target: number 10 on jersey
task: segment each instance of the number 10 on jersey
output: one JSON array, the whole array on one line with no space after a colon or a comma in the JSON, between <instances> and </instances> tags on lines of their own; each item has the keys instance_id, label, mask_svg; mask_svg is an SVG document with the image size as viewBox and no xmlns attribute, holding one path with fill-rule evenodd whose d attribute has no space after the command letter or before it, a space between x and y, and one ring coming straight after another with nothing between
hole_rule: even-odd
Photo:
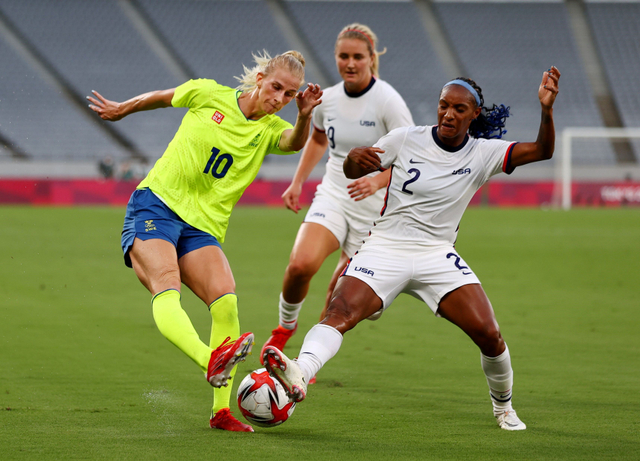
<instances>
[{"instance_id":1,"label":"number 10 on jersey","mask_svg":"<svg viewBox=\"0 0 640 461\"><path fill-rule=\"evenodd\" d=\"M204 174L208 174L210 171L212 176L219 179L224 177L233 163L233 158L230 154L226 153L218 155L221 151L214 146L211 150L212 154L207 163L203 172Z\"/></svg>"}]
</instances>

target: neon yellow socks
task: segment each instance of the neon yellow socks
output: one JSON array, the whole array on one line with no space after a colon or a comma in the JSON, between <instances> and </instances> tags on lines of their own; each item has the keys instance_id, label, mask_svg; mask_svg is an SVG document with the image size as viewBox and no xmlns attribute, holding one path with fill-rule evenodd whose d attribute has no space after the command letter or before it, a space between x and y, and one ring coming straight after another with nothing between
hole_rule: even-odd
<instances>
[{"instance_id":1,"label":"neon yellow socks","mask_svg":"<svg viewBox=\"0 0 640 461\"><path fill-rule=\"evenodd\" d=\"M238 339L240 332L237 304L237 296L233 293L228 293L215 300L209 307L212 318L212 325L210 341L211 349L216 349L228 336L233 340ZM233 381L230 381L228 387L214 388L213 393L213 404L212 411L214 415L220 409L229 407ZM231 373L231 378L235 375L237 368L236 366Z\"/></svg>"},{"instance_id":2,"label":"neon yellow socks","mask_svg":"<svg viewBox=\"0 0 640 461\"><path fill-rule=\"evenodd\" d=\"M188 356L206 373L211 355L212 349L201 341L186 312L182 309L180 301L180 292L174 289L170 289L156 294L152 299L153 316L157 326L161 333L172 343L176 346Z\"/></svg>"},{"instance_id":3,"label":"neon yellow socks","mask_svg":"<svg viewBox=\"0 0 640 461\"><path fill-rule=\"evenodd\" d=\"M180 301L180 292L174 289L170 289L155 295L152 300L153 315L158 328L162 334L188 356L206 373L212 350L216 348L229 336L233 340L238 338L240 334L237 305L237 296L233 293L225 294L213 302L209 307L212 318L212 326L210 340L211 348L201 341L186 312L182 309ZM213 393L214 397L212 410L214 414L221 409L229 407L232 385L220 388L214 388ZM235 367L230 376L235 376L236 369Z\"/></svg>"}]
</instances>

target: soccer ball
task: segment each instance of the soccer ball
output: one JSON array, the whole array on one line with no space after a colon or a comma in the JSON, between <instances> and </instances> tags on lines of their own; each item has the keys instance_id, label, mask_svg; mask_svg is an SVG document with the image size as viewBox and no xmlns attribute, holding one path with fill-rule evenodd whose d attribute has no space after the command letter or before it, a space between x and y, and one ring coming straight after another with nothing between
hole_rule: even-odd
<instances>
[{"instance_id":1,"label":"soccer ball","mask_svg":"<svg viewBox=\"0 0 640 461\"><path fill-rule=\"evenodd\" d=\"M281 424L286 421L293 412L295 408L296 403L290 401L288 396L282 386L278 381L271 377L265 368L261 368L252 372L243 379L239 386L237 394L238 406L243 416L250 422L259 426L266 427L273 427Z\"/></svg>"}]
</instances>

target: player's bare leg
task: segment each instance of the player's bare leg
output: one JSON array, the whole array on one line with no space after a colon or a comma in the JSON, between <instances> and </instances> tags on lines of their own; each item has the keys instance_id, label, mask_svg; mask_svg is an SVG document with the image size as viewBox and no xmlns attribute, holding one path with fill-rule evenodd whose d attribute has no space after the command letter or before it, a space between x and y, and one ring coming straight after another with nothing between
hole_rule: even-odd
<instances>
[{"instance_id":1,"label":"player's bare leg","mask_svg":"<svg viewBox=\"0 0 640 461\"><path fill-rule=\"evenodd\" d=\"M350 258L344 251L342 251L339 260L333 273L327 291L326 295L325 304L319 318L320 322L325 318L329 305L333 296L333 292L339 278L341 274L344 270L348 263Z\"/></svg>"},{"instance_id":2,"label":"player's bare leg","mask_svg":"<svg viewBox=\"0 0 640 461\"><path fill-rule=\"evenodd\" d=\"M182 309L180 299L181 280L175 247L169 242L159 239L143 240L136 238L130 251L130 255L133 268L140 281L153 294L152 303L154 319L161 333L195 362L202 370L206 372L212 349L201 341L186 312Z\"/></svg>"},{"instance_id":3,"label":"player's bare leg","mask_svg":"<svg viewBox=\"0 0 640 461\"><path fill-rule=\"evenodd\" d=\"M340 248L340 244L334 235L325 227L316 223L303 223L300 227L291 253L289 263L285 271L282 294L287 303L301 303L308 293L310 282L328 256Z\"/></svg>"},{"instance_id":4,"label":"player's bare leg","mask_svg":"<svg viewBox=\"0 0 640 461\"><path fill-rule=\"evenodd\" d=\"M481 285L477 284L471 284L460 287L448 294L441 300L438 311L441 316L461 328L474 342L481 349L481 361L488 383L495 416L501 428L507 430L521 430L526 429L526 425L519 419L511 405L513 374L508 348L503 339L491 305Z\"/></svg>"},{"instance_id":5,"label":"player's bare leg","mask_svg":"<svg viewBox=\"0 0 640 461\"><path fill-rule=\"evenodd\" d=\"M339 242L331 232L323 226L315 223L303 223L299 229L285 274L279 304L279 326L273 330L270 338L265 342L263 349L270 344L280 350L284 349L287 342L297 329L297 319L304 300L308 292L310 282L328 256L339 248ZM265 354L261 353L261 362Z\"/></svg>"},{"instance_id":6,"label":"player's bare leg","mask_svg":"<svg viewBox=\"0 0 640 461\"><path fill-rule=\"evenodd\" d=\"M349 261L349 257L343 252L341 252L341 255L333 274L329 284L326 296L325 306L324 306L319 319L321 321L325 318L330 302L332 298L334 289L337 282L341 274L344 270ZM316 384L316 377L314 376L309 380L308 384Z\"/></svg>"},{"instance_id":7,"label":"player's bare leg","mask_svg":"<svg viewBox=\"0 0 640 461\"><path fill-rule=\"evenodd\" d=\"M279 350L271 346L267 346L264 351L264 357L265 365L272 376L280 381L292 400L301 401L306 395L307 383L339 350L342 342L343 334L354 327L361 321L371 315L382 307L382 301L367 284L356 278L348 276L344 276L339 279L326 315L322 322L314 326L306 335L297 360L291 360Z\"/></svg>"},{"instance_id":8,"label":"player's bare leg","mask_svg":"<svg viewBox=\"0 0 640 461\"><path fill-rule=\"evenodd\" d=\"M357 278L349 276L344 276L339 278L335 288L325 317L320 323L324 325L330 326L343 334L355 327L358 323L367 318L382 308L382 301L369 285Z\"/></svg>"}]
</instances>

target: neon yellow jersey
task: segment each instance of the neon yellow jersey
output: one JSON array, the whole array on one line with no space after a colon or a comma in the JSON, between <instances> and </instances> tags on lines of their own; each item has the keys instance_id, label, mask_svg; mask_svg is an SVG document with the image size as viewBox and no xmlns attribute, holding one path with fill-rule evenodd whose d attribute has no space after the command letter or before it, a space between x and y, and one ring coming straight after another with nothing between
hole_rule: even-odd
<instances>
[{"instance_id":1,"label":"neon yellow jersey","mask_svg":"<svg viewBox=\"0 0 640 461\"><path fill-rule=\"evenodd\" d=\"M187 223L200 230L210 233L223 243L232 209L250 183L254 180L267 154L291 154L295 152L282 152L278 147L282 132L292 128L291 124L274 115L267 115L258 120L248 120L238 106L239 90L221 85L211 79L199 79L190 81L176 88L172 101L173 107L189 107L176 134L164 153L137 189L148 188L155 193L177 214Z\"/></svg>"}]
</instances>

